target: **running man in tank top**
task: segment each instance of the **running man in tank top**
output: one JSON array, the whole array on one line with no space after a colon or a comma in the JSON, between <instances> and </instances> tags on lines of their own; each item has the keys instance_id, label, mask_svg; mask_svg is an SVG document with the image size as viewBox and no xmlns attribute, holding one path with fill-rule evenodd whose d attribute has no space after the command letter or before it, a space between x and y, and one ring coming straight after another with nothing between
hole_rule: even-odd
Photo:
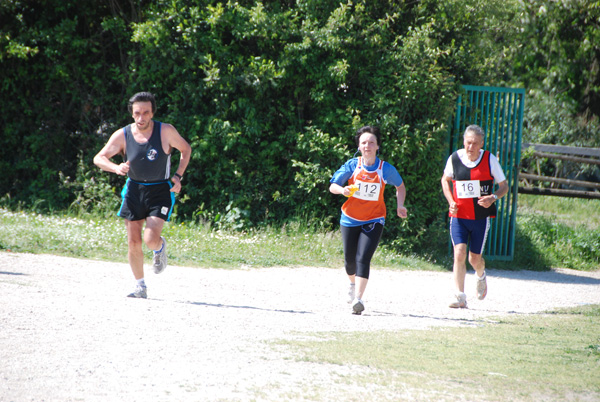
<instances>
[{"instance_id":1,"label":"running man in tank top","mask_svg":"<svg viewBox=\"0 0 600 402\"><path fill-rule=\"evenodd\" d=\"M134 95L129 101L128 108L135 122L114 132L104 147L94 158L94 163L103 170L128 177L122 192L122 202L118 215L123 218L127 229L128 247L128 258L136 283L135 289L128 297L147 298L147 289L144 276L142 240L153 253L153 268L155 273L160 273L167 267L167 240L161 235L164 224L171 216L175 200L175 194L180 192L182 179L191 157L191 148L172 125L156 121L152 119L156 110L155 96L148 92L141 92ZM179 166L175 173L171 175L171 153L175 149L180 152ZM110 160L117 155L123 156L123 163L117 164Z\"/></svg>"},{"instance_id":2,"label":"running man in tank top","mask_svg":"<svg viewBox=\"0 0 600 402\"><path fill-rule=\"evenodd\" d=\"M496 216L496 201L508 193L508 185L504 174L497 158L488 151L483 150L485 135L481 127L472 124L466 128L464 135L464 148L455 152L448 158L441 181L443 192L449 204L450 230L454 251L453 276L456 292L449 306L453 308L467 308L467 297L464 291L465 286L467 250L469 262L477 274L476 291L479 300L483 300L487 293L487 284L485 268L485 262L482 255L490 225L490 219ZM498 183L498 188L494 192L494 183Z\"/></svg>"},{"instance_id":3,"label":"running man in tank top","mask_svg":"<svg viewBox=\"0 0 600 402\"><path fill-rule=\"evenodd\" d=\"M396 212L399 217L407 218L407 210L404 206L406 191L403 180L395 167L388 163L380 160L377 156L382 141L378 127L366 126L358 130L354 139L362 156L350 159L337 170L330 181L330 192L348 197L342 208L340 224L344 253L346 273L349 279L348 303L352 303L352 313L361 315L365 308L363 298L370 275L370 262L375 252L382 234L386 216L386 208L384 200L384 190L387 184L395 187L396 191L397 207Z\"/></svg>"}]
</instances>

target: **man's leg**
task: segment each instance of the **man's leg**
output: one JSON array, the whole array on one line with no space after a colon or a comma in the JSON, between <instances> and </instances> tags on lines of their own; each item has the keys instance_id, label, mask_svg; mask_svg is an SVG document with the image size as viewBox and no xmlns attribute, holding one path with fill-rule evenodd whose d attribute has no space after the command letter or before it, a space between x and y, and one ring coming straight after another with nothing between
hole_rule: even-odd
<instances>
[{"instance_id":1,"label":"man's leg","mask_svg":"<svg viewBox=\"0 0 600 402\"><path fill-rule=\"evenodd\" d=\"M156 251L160 250L162 246L161 234L165 221L161 218L153 216L146 217L146 225L144 231L144 242L149 249Z\"/></svg>"},{"instance_id":2,"label":"man's leg","mask_svg":"<svg viewBox=\"0 0 600 402\"><path fill-rule=\"evenodd\" d=\"M469 252L469 262L470 264L476 272L477 273L477 277L480 278L484 275L485 271L485 261L482 256L482 254L476 254L472 252Z\"/></svg>"},{"instance_id":3,"label":"man's leg","mask_svg":"<svg viewBox=\"0 0 600 402\"><path fill-rule=\"evenodd\" d=\"M467 226L468 222L467 220L452 217L450 223L450 231L453 247L454 256L453 265L453 276L456 292L454 296L454 300L448 305L452 308L467 308L466 295L464 291L466 272L467 246L469 239L469 234L470 230Z\"/></svg>"},{"instance_id":4,"label":"man's leg","mask_svg":"<svg viewBox=\"0 0 600 402\"><path fill-rule=\"evenodd\" d=\"M125 220L126 230L127 228L128 248L128 258L132 272L136 280L142 279L144 275L143 265L144 259L142 248L142 229L144 224L144 220L133 221Z\"/></svg>"},{"instance_id":5,"label":"man's leg","mask_svg":"<svg viewBox=\"0 0 600 402\"><path fill-rule=\"evenodd\" d=\"M453 300L448 306L452 308L467 308L467 300L464 290L466 271L467 243L459 243L454 245L453 279L454 279L456 291Z\"/></svg>"},{"instance_id":6,"label":"man's leg","mask_svg":"<svg viewBox=\"0 0 600 402\"><path fill-rule=\"evenodd\" d=\"M471 245L469 255L469 262L476 272L477 280L477 287L476 285L477 296L479 300L483 300L487 294L487 282L485 272L485 261L482 256L490 225L490 218L475 221L472 231L471 240Z\"/></svg>"},{"instance_id":7,"label":"man's leg","mask_svg":"<svg viewBox=\"0 0 600 402\"><path fill-rule=\"evenodd\" d=\"M467 246L465 243L455 244L454 250L453 276L456 288L459 292L464 293L464 289L466 273Z\"/></svg>"},{"instance_id":8,"label":"man's leg","mask_svg":"<svg viewBox=\"0 0 600 402\"><path fill-rule=\"evenodd\" d=\"M144 240L148 248L154 251L153 256L153 265L154 273L159 274L163 272L167 266L168 262L166 240L161 235L162 230L165 221L161 217L149 216L146 221L146 228L144 232Z\"/></svg>"}]
</instances>

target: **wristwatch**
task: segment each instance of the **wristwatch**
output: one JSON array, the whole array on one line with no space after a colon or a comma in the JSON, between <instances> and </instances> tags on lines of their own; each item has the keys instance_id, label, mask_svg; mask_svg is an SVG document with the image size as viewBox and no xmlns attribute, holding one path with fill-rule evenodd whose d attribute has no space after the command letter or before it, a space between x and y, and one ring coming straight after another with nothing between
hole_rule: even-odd
<instances>
[{"instance_id":1,"label":"wristwatch","mask_svg":"<svg viewBox=\"0 0 600 402\"><path fill-rule=\"evenodd\" d=\"M182 176L180 174L176 173L174 173L174 176L179 177L177 178L181 181L182 180Z\"/></svg>"},{"instance_id":2,"label":"wristwatch","mask_svg":"<svg viewBox=\"0 0 600 402\"><path fill-rule=\"evenodd\" d=\"M496 194L492 194L493 197L495 201L498 200L498 196Z\"/></svg>"}]
</instances>

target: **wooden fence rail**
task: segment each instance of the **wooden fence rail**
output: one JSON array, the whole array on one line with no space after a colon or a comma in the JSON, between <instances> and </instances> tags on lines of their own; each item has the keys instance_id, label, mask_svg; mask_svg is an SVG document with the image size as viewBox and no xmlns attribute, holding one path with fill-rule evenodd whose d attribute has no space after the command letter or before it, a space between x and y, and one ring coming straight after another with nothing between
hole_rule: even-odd
<instances>
[{"instance_id":1,"label":"wooden fence rail","mask_svg":"<svg viewBox=\"0 0 600 402\"><path fill-rule=\"evenodd\" d=\"M542 176L531 174L523 173L519 173L519 179L524 179L528 180L546 182L550 182L562 184L579 187L600 189L600 182L579 181L581 180L566 179L546 176Z\"/></svg>"},{"instance_id":2,"label":"wooden fence rail","mask_svg":"<svg viewBox=\"0 0 600 402\"><path fill-rule=\"evenodd\" d=\"M521 183L528 184L528 181L537 182L547 182L561 184L588 189L592 191L569 189L544 188L522 185L518 186L518 192L526 194L547 195L569 197L592 199L600 199L600 192L594 190L600 190L600 182L594 182L544 176L525 173L519 173L518 177ZM593 148L562 146L543 144L535 144L523 143L523 149L534 147L533 157L540 158L546 158L571 161L570 162L600 165L600 148Z\"/></svg>"},{"instance_id":3,"label":"wooden fence rail","mask_svg":"<svg viewBox=\"0 0 600 402\"><path fill-rule=\"evenodd\" d=\"M550 153L534 152L533 155L534 157L547 158L563 160L572 161L572 162L592 164L600 165L600 160L590 158L586 158L578 157L567 155L559 155Z\"/></svg>"}]
</instances>

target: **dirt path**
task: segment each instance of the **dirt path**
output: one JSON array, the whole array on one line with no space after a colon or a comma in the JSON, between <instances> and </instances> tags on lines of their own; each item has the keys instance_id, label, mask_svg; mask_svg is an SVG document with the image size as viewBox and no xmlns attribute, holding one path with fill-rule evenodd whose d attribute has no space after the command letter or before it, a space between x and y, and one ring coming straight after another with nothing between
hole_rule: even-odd
<instances>
[{"instance_id":1,"label":"dirt path","mask_svg":"<svg viewBox=\"0 0 600 402\"><path fill-rule=\"evenodd\" d=\"M298 400L298 391L309 386L329 389L331 400L336 400L337 377L351 374L352 368L297 361L284 347L275 347L266 341L285 338L298 339L315 332L423 329L437 326L480 325L488 317L539 312L554 308L600 303L600 272L588 273L566 270L547 272L511 272L488 269L489 294L484 301L474 300L474 275L467 277L469 310L447 309L451 288L451 273L373 271L365 299L367 311L361 316L353 316L344 298L346 283L342 269L312 268L282 268L235 270L201 269L169 266L160 276L147 272L149 300L125 298L132 289L132 278L128 265L43 255L0 253L0 401L195 401ZM355 397L368 396L368 390L352 390Z\"/></svg>"}]
</instances>

